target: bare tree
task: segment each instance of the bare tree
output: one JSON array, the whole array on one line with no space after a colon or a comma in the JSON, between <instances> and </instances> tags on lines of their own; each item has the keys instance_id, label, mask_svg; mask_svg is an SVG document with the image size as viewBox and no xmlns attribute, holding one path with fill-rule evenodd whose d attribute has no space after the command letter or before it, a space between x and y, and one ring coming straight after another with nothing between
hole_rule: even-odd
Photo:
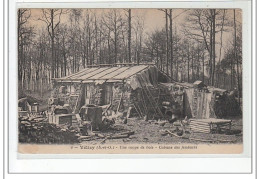
<instances>
[{"instance_id":1,"label":"bare tree","mask_svg":"<svg viewBox=\"0 0 260 179\"><path fill-rule=\"evenodd\" d=\"M169 33L170 39L170 68L171 74L170 72L172 79L173 77L173 36L172 29L173 31L172 27L173 29L172 24L173 24L172 21L173 21L172 16L172 9L170 9L169 12L170 28L169 26L170 30L170 35Z\"/></svg>"},{"instance_id":2,"label":"bare tree","mask_svg":"<svg viewBox=\"0 0 260 179\"><path fill-rule=\"evenodd\" d=\"M238 96L238 100L240 106L240 78L239 65L239 61L237 57L237 40L236 25L236 12L234 8L233 12L234 16L233 15L234 19L234 56L236 61L237 67L237 84Z\"/></svg>"},{"instance_id":3,"label":"bare tree","mask_svg":"<svg viewBox=\"0 0 260 179\"><path fill-rule=\"evenodd\" d=\"M120 32L122 29L122 25L123 19L121 14L118 9L113 9L111 10L105 14L104 19L103 17L103 22L105 26L110 30L108 31L113 33L113 39L112 37L114 48L114 63L117 63L118 58L117 60L119 49L119 45L120 41L119 36L120 36ZM110 34L109 36L111 37ZM110 44L110 41L109 42Z\"/></svg>"},{"instance_id":4,"label":"bare tree","mask_svg":"<svg viewBox=\"0 0 260 179\"><path fill-rule=\"evenodd\" d=\"M27 26L28 20L31 16L31 11L28 9L18 9L18 25L17 23L18 29L18 68L18 80L22 81L21 82L21 85L22 89L24 85L25 71L24 73L25 63L26 63L25 60L24 47L27 43L28 44L29 37L32 35L33 31L32 27L29 27Z\"/></svg>"},{"instance_id":5,"label":"bare tree","mask_svg":"<svg viewBox=\"0 0 260 179\"><path fill-rule=\"evenodd\" d=\"M135 34L135 55L136 63L139 64L142 58L141 56L142 50L143 39L144 23L144 17L141 15L137 15L134 20L135 20L133 30L134 28Z\"/></svg>"},{"instance_id":6,"label":"bare tree","mask_svg":"<svg viewBox=\"0 0 260 179\"><path fill-rule=\"evenodd\" d=\"M131 35L132 24L132 20L131 9L128 9L126 10L128 14L127 13L128 23L128 63L131 63L131 41L132 33Z\"/></svg>"},{"instance_id":7,"label":"bare tree","mask_svg":"<svg viewBox=\"0 0 260 179\"><path fill-rule=\"evenodd\" d=\"M216 59L215 48L216 41L215 37L217 32L216 29L216 18L217 14L215 9L204 10L200 9L198 9L190 11L187 21L192 24L189 28L190 29L184 28L184 33L191 38L195 38L199 41L203 42L209 54L209 75L210 73L209 81L211 85L214 85L215 80L214 75L215 77L215 57Z\"/></svg>"},{"instance_id":8,"label":"bare tree","mask_svg":"<svg viewBox=\"0 0 260 179\"><path fill-rule=\"evenodd\" d=\"M56 30L61 21L61 17L63 10L61 9L42 9L42 18L40 18L38 19L45 22L47 26L47 30L49 35L51 39L51 49L52 61L51 59L52 64L51 66L52 68L51 73L51 77L53 78L57 77L57 73L56 66L57 66L55 58L55 50L54 52L55 46L55 42Z\"/></svg>"},{"instance_id":9,"label":"bare tree","mask_svg":"<svg viewBox=\"0 0 260 179\"><path fill-rule=\"evenodd\" d=\"M226 13L226 10L225 9L223 10L222 19L220 32L221 32L220 38L220 42L219 55L218 63L219 65L222 57L223 39L223 35L225 22ZM217 84L216 84L218 87L219 83L219 79L220 81L219 74L220 73L218 73ZM218 72L220 72L222 70L218 69L217 68ZM220 65L217 66L220 68Z\"/></svg>"},{"instance_id":10,"label":"bare tree","mask_svg":"<svg viewBox=\"0 0 260 179\"><path fill-rule=\"evenodd\" d=\"M169 74L169 34L168 30L169 32L168 22L169 16L168 9L159 9L159 10L164 12L165 14L165 27L166 43L166 73Z\"/></svg>"}]
</instances>

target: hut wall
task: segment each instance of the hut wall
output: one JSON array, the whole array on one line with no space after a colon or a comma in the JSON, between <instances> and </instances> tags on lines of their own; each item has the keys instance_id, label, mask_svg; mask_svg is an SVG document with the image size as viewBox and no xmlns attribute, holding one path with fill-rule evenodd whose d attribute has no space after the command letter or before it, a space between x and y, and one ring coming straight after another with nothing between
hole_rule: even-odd
<instances>
[{"instance_id":1,"label":"hut wall","mask_svg":"<svg viewBox=\"0 0 260 179\"><path fill-rule=\"evenodd\" d=\"M168 90L163 93L166 95L165 101L172 101L170 102L174 105L175 111L176 113L180 114L180 116L184 117L184 100L184 87L178 85L174 83L167 83L167 85L164 84L163 86Z\"/></svg>"},{"instance_id":2,"label":"hut wall","mask_svg":"<svg viewBox=\"0 0 260 179\"><path fill-rule=\"evenodd\" d=\"M61 105L68 104L69 111L74 113L77 112L78 108L84 104L85 92L84 94L85 88L85 86L80 83L56 83L53 87L51 98L57 99L55 101L55 105Z\"/></svg>"},{"instance_id":3,"label":"hut wall","mask_svg":"<svg viewBox=\"0 0 260 179\"><path fill-rule=\"evenodd\" d=\"M88 84L89 88L89 90L87 90L87 93L91 93L90 94L89 104L102 105L103 103L103 90L102 85L96 85L93 83L94 84L90 83L92 84Z\"/></svg>"},{"instance_id":4,"label":"hut wall","mask_svg":"<svg viewBox=\"0 0 260 179\"><path fill-rule=\"evenodd\" d=\"M116 112L118 110L120 112L126 112L128 109L130 105L130 101L131 91L128 85L123 83L114 83L112 87L112 92L113 94L111 100L112 98L112 108L110 108ZM119 105L120 103L120 107Z\"/></svg>"},{"instance_id":5,"label":"hut wall","mask_svg":"<svg viewBox=\"0 0 260 179\"><path fill-rule=\"evenodd\" d=\"M112 102L113 94L112 87L113 89L113 84L111 83L107 83L99 84L95 85L94 83L90 83L86 85L86 104L104 105L110 104Z\"/></svg>"}]
</instances>

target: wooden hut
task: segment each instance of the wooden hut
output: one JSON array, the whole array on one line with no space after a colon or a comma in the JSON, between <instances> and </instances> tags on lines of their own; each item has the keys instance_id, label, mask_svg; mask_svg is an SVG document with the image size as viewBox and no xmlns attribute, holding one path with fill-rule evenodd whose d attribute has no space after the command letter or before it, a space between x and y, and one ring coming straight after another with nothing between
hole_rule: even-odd
<instances>
[{"instance_id":1,"label":"wooden hut","mask_svg":"<svg viewBox=\"0 0 260 179\"><path fill-rule=\"evenodd\" d=\"M140 116L143 116L147 111L148 105L153 103L155 107L155 98L157 86L161 79L164 81L171 80L154 66L152 65L138 65L118 66L112 65L110 66L99 66L86 68L76 73L60 78L53 79L53 87L52 98L57 98L65 104L69 104L72 112L77 113L83 105L92 104L102 106L107 105L111 105L111 109L115 111L126 111L130 106L134 107Z\"/></svg>"}]
</instances>

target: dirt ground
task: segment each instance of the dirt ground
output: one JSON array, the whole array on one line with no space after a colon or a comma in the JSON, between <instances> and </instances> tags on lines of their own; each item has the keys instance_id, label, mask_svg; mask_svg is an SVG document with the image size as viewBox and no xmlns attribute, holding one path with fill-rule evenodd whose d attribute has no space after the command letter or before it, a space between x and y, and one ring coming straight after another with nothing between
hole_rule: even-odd
<instances>
[{"instance_id":1,"label":"dirt ground","mask_svg":"<svg viewBox=\"0 0 260 179\"><path fill-rule=\"evenodd\" d=\"M126 131L134 131L134 135L132 135L128 138L118 139L98 139L90 141L83 141L82 144L152 144L150 143L157 144L173 144L194 143L192 144L201 143L242 143L243 138L242 136L242 119L234 118L232 120L232 125L231 130L234 134L215 134L193 133L188 133L190 132L185 133L183 137L179 137L168 134L166 135L162 135L163 131L168 130L172 131L175 127L174 125L167 122L164 126L160 125L157 121L145 121L142 119L132 118L127 120L127 124L123 124L122 122L118 121L116 123L111 129L105 132L100 132L106 136L111 134L118 133ZM236 132L240 130L241 132Z\"/></svg>"},{"instance_id":2,"label":"dirt ground","mask_svg":"<svg viewBox=\"0 0 260 179\"><path fill-rule=\"evenodd\" d=\"M106 131L98 132L106 136L127 131L134 131L134 134L127 138L115 139L107 139L97 138L94 140L87 141L83 141L82 144L152 144L150 143L157 144L186 144L190 143L194 144L201 143L243 143L243 131L242 116L239 117L227 118L232 120L232 125L231 129L234 133L229 135L225 134L215 134L193 133L193 134L186 132L183 137L177 137L169 134L165 135L162 135L163 131L167 130L171 131L175 129L174 125L167 122L164 126L160 125L160 122L150 120L146 121L142 119L134 118L128 119L127 124L124 124L123 121L117 120L115 124L110 129ZM47 100L50 94L49 92L44 93L41 98L38 93L31 92L29 95L37 99L41 99L40 111L46 110L47 106Z\"/></svg>"}]
</instances>

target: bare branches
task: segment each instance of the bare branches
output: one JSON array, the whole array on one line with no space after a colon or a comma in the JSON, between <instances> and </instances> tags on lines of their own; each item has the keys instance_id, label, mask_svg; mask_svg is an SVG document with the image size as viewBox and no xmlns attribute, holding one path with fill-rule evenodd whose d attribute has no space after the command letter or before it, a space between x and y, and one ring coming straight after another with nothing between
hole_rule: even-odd
<instances>
[{"instance_id":1,"label":"bare branches","mask_svg":"<svg viewBox=\"0 0 260 179\"><path fill-rule=\"evenodd\" d=\"M54 15L54 17L58 15L58 21L54 27L54 31L60 23L60 19L61 21L60 17L61 19L62 10L61 8L60 13Z\"/></svg>"},{"instance_id":2,"label":"bare branches","mask_svg":"<svg viewBox=\"0 0 260 179\"><path fill-rule=\"evenodd\" d=\"M216 63L217 65L222 62L226 55L230 50L229 46L233 46L227 38L233 37L233 25L236 24L237 28L237 50L239 54L242 50L238 40L242 37L241 27L241 15L237 10L235 19L231 18L231 10L216 9L214 13L212 9L161 9L155 10L161 12L160 19L163 23L152 22L151 18L147 16L148 10L143 11L136 9L106 9L102 10L90 9L43 9L39 10L40 14L37 22L29 20L35 10L19 9L18 14L18 30L19 48L24 47L25 54L23 59L34 59L36 64L41 64L39 59L45 59L46 67L48 73L53 73L50 78L54 76L63 76L66 74L72 73L91 64L125 62L143 62L155 62L161 70L170 73L170 67L175 79L182 81L203 80L205 75L206 83L210 81L210 67L213 71L214 58L218 59ZM27 22L31 22L37 27L41 28L44 33L44 37L39 33L34 34L35 29ZM221 71L225 71L224 66L219 70L220 65L215 69ZM242 57L238 55L237 59L240 63ZM25 61L29 64L32 60ZM38 49L33 49L35 45ZM44 50L40 50L44 46ZM28 74L30 70L28 67ZM228 57L230 59L232 55Z\"/></svg>"}]
</instances>

